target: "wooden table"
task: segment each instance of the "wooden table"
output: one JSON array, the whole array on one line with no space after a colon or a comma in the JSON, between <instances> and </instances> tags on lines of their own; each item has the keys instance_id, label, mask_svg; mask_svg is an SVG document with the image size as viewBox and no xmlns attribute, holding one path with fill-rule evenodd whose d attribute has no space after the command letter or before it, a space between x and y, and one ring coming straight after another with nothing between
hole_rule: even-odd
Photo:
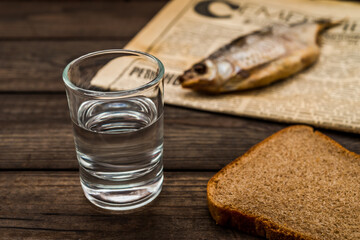
<instances>
[{"instance_id":1,"label":"wooden table","mask_svg":"<svg viewBox=\"0 0 360 240\"><path fill-rule=\"evenodd\" d=\"M41 1L0 1L0 119L1 123L0 140L0 239L144 239L257 239L242 233L216 225L208 212L206 200L206 186L208 179L220 169L252 146L273 133L288 125L284 124L204 112L169 106L165 106L165 151L164 155L165 179L162 193L153 203L141 211L125 215L105 212L93 206L86 200L80 187L71 126L61 75L63 68L68 62L76 57L92 51L113 48L121 48L165 5L165 1L139 1ZM320 130L330 136L352 151L360 153L359 135L326 130Z\"/></svg>"}]
</instances>

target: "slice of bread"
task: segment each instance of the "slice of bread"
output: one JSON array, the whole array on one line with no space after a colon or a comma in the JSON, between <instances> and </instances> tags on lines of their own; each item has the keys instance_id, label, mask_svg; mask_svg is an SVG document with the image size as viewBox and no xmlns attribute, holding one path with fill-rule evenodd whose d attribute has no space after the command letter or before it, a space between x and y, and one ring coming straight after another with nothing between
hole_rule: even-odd
<instances>
[{"instance_id":1,"label":"slice of bread","mask_svg":"<svg viewBox=\"0 0 360 240\"><path fill-rule=\"evenodd\" d=\"M210 213L218 224L230 226L254 235L258 235L271 239L360 239L360 156L347 150L328 137L306 126L293 126L281 130L250 149L247 153L230 163L209 180L207 188L207 196Z\"/></svg>"}]
</instances>

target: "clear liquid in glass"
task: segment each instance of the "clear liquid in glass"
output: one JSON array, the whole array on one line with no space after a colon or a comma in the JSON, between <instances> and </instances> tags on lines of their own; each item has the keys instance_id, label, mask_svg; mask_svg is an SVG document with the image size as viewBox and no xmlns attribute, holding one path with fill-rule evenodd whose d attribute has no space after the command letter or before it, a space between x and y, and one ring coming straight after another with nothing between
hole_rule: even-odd
<instances>
[{"instance_id":1,"label":"clear liquid in glass","mask_svg":"<svg viewBox=\"0 0 360 240\"><path fill-rule=\"evenodd\" d=\"M156 106L151 99L144 97L129 98L109 101L105 100L93 100L85 102L80 106L78 113L78 123L73 123L74 135L78 161L80 166L80 174L81 184L87 198L96 205L105 208L115 210L128 210L142 206L153 200L160 193L163 179L162 165L163 145L163 114L158 114Z\"/></svg>"}]
</instances>

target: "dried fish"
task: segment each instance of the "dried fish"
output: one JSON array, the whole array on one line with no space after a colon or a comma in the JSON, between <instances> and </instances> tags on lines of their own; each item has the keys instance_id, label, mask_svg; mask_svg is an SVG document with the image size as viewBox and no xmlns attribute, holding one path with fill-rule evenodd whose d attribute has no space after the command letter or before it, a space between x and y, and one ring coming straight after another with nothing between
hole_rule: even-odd
<instances>
[{"instance_id":1,"label":"dried fish","mask_svg":"<svg viewBox=\"0 0 360 240\"><path fill-rule=\"evenodd\" d=\"M290 26L276 25L259 30L247 35L239 37L223 47L219 49L208 57L195 64L180 77L180 81L183 87L205 92L215 93L230 92L260 87L290 76L300 71L309 66L317 60L320 52L318 41L319 34L325 29L337 25L343 21L333 21L325 19L321 19L310 23L304 23L294 24Z\"/></svg>"}]
</instances>

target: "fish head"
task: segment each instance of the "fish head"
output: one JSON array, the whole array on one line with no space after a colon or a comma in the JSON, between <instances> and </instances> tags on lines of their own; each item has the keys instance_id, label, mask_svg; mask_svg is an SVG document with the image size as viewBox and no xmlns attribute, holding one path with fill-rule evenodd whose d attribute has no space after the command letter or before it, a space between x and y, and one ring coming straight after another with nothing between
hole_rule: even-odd
<instances>
[{"instance_id":1,"label":"fish head","mask_svg":"<svg viewBox=\"0 0 360 240\"><path fill-rule=\"evenodd\" d=\"M191 88L197 90L207 89L210 88L215 87L216 83L217 71L216 66L212 60L208 59L207 59L193 65L190 69L184 72L179 78L180 82L184 88Z\"/></svg>"}]
</instances>

